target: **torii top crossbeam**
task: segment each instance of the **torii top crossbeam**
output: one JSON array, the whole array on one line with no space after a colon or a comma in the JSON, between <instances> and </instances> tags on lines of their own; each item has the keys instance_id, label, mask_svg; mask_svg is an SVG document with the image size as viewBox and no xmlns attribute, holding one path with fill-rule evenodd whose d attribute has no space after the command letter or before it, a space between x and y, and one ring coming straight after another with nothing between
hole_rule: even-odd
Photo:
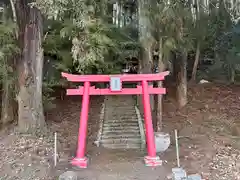
<instances>
[{"instance_id":1,"label":"torii top crossbeam","mask_svg":"<svg viewBox=\"0 0 240 180\"><path fill-rule=\"evenodd\" d=\"M160 81L164 80L165 76L169 75L170 71L166 71L158 74L125 74L107 75L75 75L66 73L62 73L62 77L68 78L67 79L68 81L75 82L84 82L88 81L93 82L109 82L111 77L120 77L122 81L127 82L139 82L144 80L149 81Z\"/></svg>"},{"instance_id":2,"label":"torii top crossbeam","mask_svg":"<svg viewBox=\"0 0 240 180\"><path fill-rule=\"evenodd\" d=\"M63 77L67 78L68 81L75 82L111 82L111 78L115 77L119 78L120 83L119 87L120 86L118 91L114 91L108 88L102 89L97 88L97 89L93 86L89 88L89 95L136 95L143 94L142 91L142 85L137 85L137 87L135 88L122 88L122 82L129 82L156 81L160 81L164 80L165 76L169 74L169 71L168 71L157 74L143 74L123 75L75 75L66 73L62 73ZM157 88L153 88L153 86L149 86L147 87L148 91L148 94L165 94L167 89L159 87ZM83 95L84 91L84 87L81 86L77 89L67 89L67 95Z\"/></svg>"}]
</instances>

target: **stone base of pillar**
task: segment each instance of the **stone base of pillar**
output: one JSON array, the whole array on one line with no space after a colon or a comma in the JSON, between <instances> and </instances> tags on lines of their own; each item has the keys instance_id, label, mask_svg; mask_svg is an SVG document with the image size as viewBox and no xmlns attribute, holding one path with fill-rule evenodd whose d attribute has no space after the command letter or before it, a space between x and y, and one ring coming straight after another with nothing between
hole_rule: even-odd
<instances>
[{"instance_id":1,"label":"stone base of pillar","mask_svg":"<svg viewBox=\"0 0 240 180\"><path fill-rule=\"evenodd\" d=\"M159 156L154 157L146 156L144 158L145 165L151 167L161 166L162 164L162 159L161 161Z\"/></svg>"},{"instance_id":2,"label":"stone base of pillar","mask_svg":"<svg viewBox=\"0 0 240 180\"><path fill-rule=\"evenodd\" d=\"M82 158L74 158L71 162L72 165L77 167L80 168L87 168L88 164L88 158L86 157Z\"/></svg>"}]
</instances>

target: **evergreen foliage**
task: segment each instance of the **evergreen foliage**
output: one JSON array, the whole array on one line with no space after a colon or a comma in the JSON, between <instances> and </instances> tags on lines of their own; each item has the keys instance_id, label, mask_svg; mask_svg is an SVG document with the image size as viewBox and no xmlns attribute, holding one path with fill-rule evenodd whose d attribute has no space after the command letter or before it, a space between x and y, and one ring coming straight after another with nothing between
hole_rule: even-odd
<instances>
[{"instance_id":1,"label":"evergreen foliage","mask_svg":"<svg viewBox=\"0 0 240 180\"><path fill-rule=\"evenodd\" d=\"M19 50L15 37L16 25L11 19L6 19L6 16L4 15L3 14L2 19L0 25L0 80L1 82L4 78L6 81L6 77L8 73L13 73L13 71L15 70L8 66L8 60L14 55L18 54ZM8 81L11 81L13 79L8 79Z\"/></svg>"},{"instance_id":2,"label":"evergreen foliage","mask_svg":"<svg viewBox=\"0 0 240 180\"><path fill-rule=\"evenodd\" d=\"M85 0L79 1L75 0L73 1L54 1L54 3L50 1L42 1L38 6L42 7L42 11L46 13L48 18L55 22L57 26L54 27L54 32L50 32L50 38L47 34L45 52L50 51L47 53L55 54L61 61L56 63L59 69L62 70L83 73L92 73L93 68L98 70L94 73L109 73L109 70L116 71L120 71L120 66L119 66L124 59L125 50L137 50L137 41L128 36L123 29L120 29L104 20L99 14L99 2L93 2L95 3L90 5L89 1ZM67 50L66 49L72 42L71 51ZM59 46L66 47L65 51ZM65 42L68 46L62 45ZM128 49L129 45L133 48ZM52 46L54 50L50 50ZM58 41L63 41L59 43Z\"/></svg>"}]
</instances>

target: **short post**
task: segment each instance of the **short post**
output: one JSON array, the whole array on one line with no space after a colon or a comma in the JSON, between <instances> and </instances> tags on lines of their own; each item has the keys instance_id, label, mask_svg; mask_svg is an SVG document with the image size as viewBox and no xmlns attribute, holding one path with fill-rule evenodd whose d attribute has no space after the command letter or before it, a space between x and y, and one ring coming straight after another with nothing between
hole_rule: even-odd
<instances>
[{"instance_id":1,"label":"short post","mask_svg":"<svg viewBox=\"0 0 240 180\"><path fill-rule=\"evenodd\" d=\"M56 168L57 162L57 132L55 132L54 135L54 165Z\"/></svg>"},{"instance_id":2,"label":"short post","mask_svg":"<svg viewBox=\"0 0 240 180\"><path fill-rule=\"evenodd\" d=\"M84 82L83 94L82 101L82 105L79 129L78 140L78 144L76 157L72 160L72 165L76 166L80 168L87 168L88 160L86 156L85 158L86 140L88 125L87 121L88 121L89 102L90 98L89 94L90 88L90 82L86 81L88 82Z\"/></svg>"},{"instance_id":3,"label":"short post","mask_svg":"<svg viewBox=\"0 0 240 180\"><path fill-rule=\"evenodd\" d=\"M150 102L150 98L148 90L148 82L145 80L143 80L142 83L142 90L144 114L145 123L146 133L147 148L148 154L149 155L144 158L145 164L147 166L158 166L162 164L162 162L158 156L156 156L155 138L153 128L151 111Z\"/></svg>"}]
</instances>

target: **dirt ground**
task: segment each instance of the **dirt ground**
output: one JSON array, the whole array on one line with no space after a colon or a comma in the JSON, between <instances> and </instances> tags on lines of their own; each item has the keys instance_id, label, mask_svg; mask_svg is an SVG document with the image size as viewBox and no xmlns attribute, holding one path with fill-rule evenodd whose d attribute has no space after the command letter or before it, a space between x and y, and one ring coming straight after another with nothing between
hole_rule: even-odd
<instances>
[{"instance_id":1,"label":"dirt ground","mask_svg":"<svg viewBox=\"0 0 240 180\"><path fill-rule=\"evenodd\" d=\"M63 100L56 100L56 108L45 114L50 132L48 136L38 137L25 136L17 133L12 127L6 130L0 132L0 180L56 180L59 175L65 171L72 170L78 173L80 179L94 179L103 180L122 179L127 180L134 179L141 180L145 179L154 180L165 180L171 171L171 168L176 167L176 158L175 154L174 141L168 150L160 156L163 161L163 166L155 168L145 167L143 163L143 157L147 152L125 151L114 151L98 148L94 144L98 128L98 123L101 104L104 97L92 97L89 124L89 128L87 154L89 158L89 168L81 170L76 170L71 167L69 162L74 156L76 148L78 125L81 104L80 97L67 97ZM169 133L173 136L174 129L178 129L180 137L180 157L181 165L190 173L198 173L202 175L204 179L215 180L240 180L240 121L238 117L240 117L240 87L211 84L191 86L188 93L189 103L185 108L178 110L174 105L174 99L170 97L165 98L164 103L164 131ZM53 159L54 145L54 132L58 133L58 145L59 161L56 167L54 167Z\"/></svg>"}]
</instances>

